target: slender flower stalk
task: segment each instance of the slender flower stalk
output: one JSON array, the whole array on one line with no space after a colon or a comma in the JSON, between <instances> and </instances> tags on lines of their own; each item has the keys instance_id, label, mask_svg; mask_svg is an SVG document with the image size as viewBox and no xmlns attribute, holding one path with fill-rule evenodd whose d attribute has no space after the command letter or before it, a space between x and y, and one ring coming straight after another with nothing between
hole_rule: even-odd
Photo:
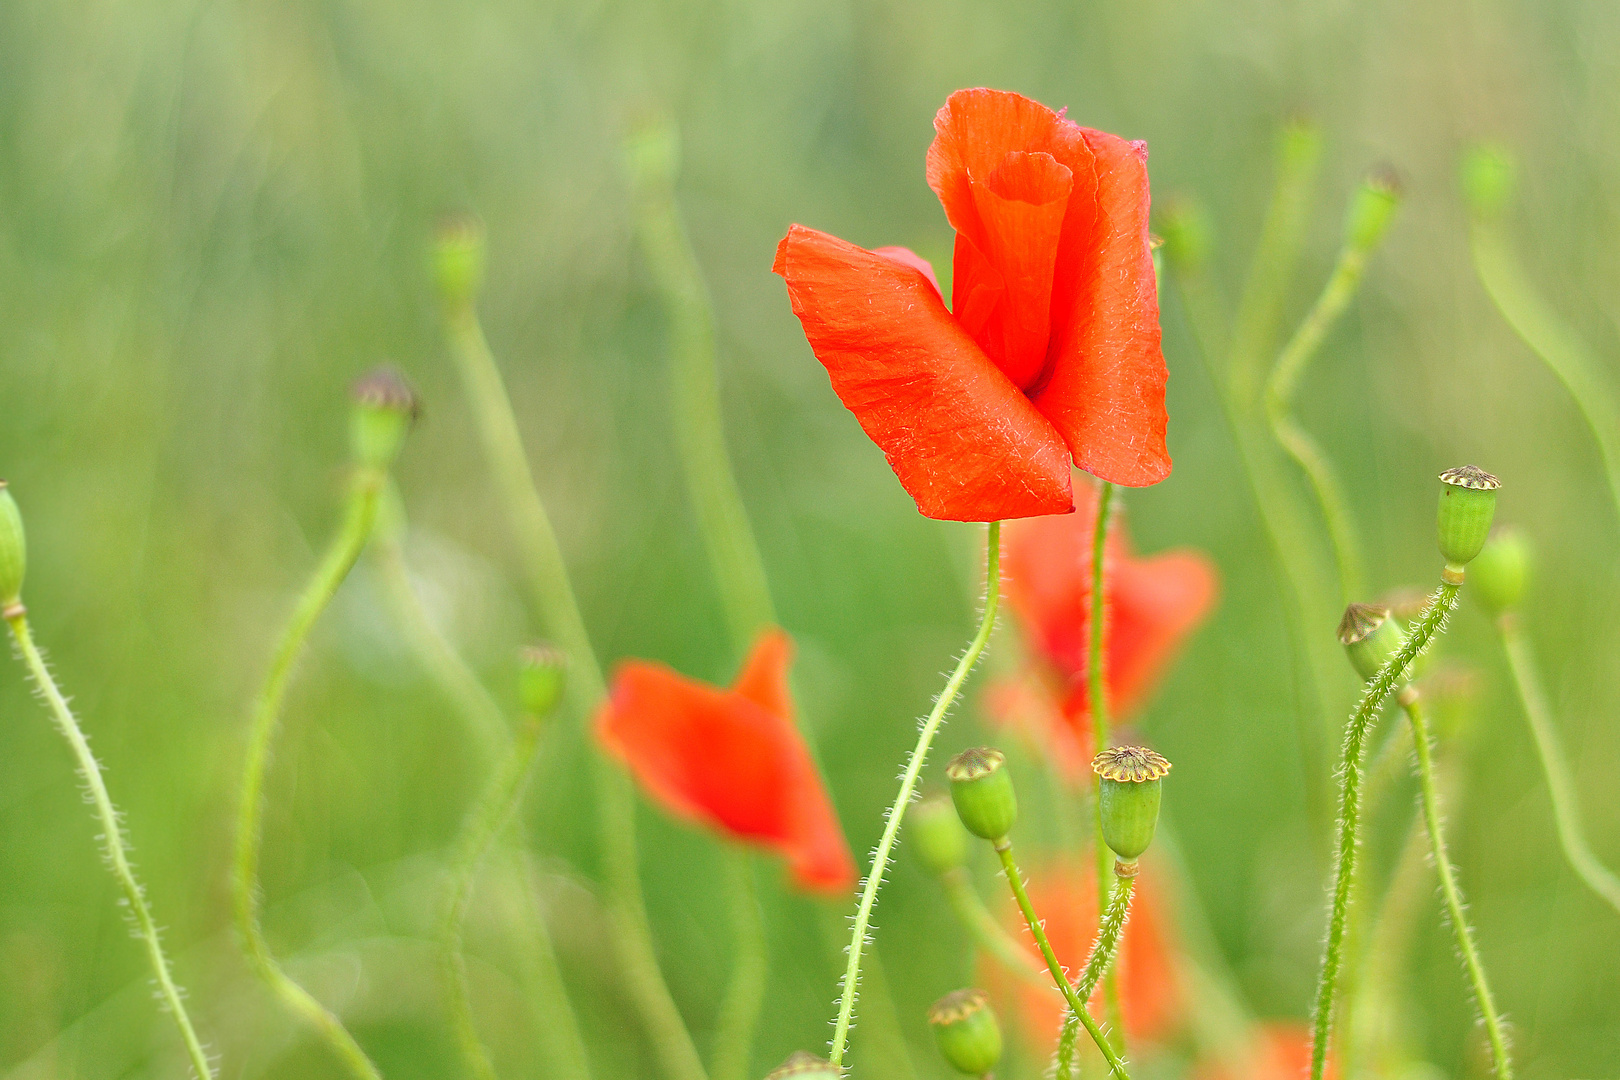
<instances>
[{"instance_id":1,"label":"slender flower stalk","mask_svg":"<svg viewBox=\"0 0 1620 1080\"><path fill-rule=\"evenodd\" d=\"M763 1008L769 970L765 922L755 886L753 864L749 853L739 848L724 853L725 900L729 908L736 957L717 1015L711 1070L714 1080L751 1080L751 1056L756 1028Z\"/></svg>"},{"instance_id":2,"label":"slender flower stalk","mask_svg":"<svg viewBox=\"0 0 1620 1080\"><path fill-rule=\"evenodd\" d=\"M1591 890L1620 912L1620 879L1597 858L1586 839L1574 783L1528 641L1514 612L1503 612L1496 620L1503 648L1508 658L1510 672L1535 743L1549 791L1561 848L1568 864Z\"/></svg>"},{"instance_id":3,"label":"slender flower stalk","mask_svg":"<svg viewBox=\"0 0 1620 1080\"><path fill-rule=\"evenodd\" d=\"M1070 1010L1066 1015L1057 1050L1055 1074L1062 1080L1069 1080L1073 1072L1073 1061L1080 1017L1074 1009L1073 1000L1089 1001L1099 981L1108 972L1117 970L1114 964L1129 914L1137 868L1131 863L1128 874L1116 872L1116 880L1100 922L1099 933L1080 977L1075 983ZM1124 864L1116 864L1122 869L1127 869Z\"/></svg>"},{"instance_id":4,"label":"slender flower stalk","mask_svg":"<svg viewBox=\"0 0 1620 1080\"><path fill-rule=\"evenodd\" d=\"M842 1067L859 988L862 954L867 940L872 911L888 867L894 843L907 810L915 794L920 774L933 740L967 678L987 644L994 627L1000 592L1000 522L987 523L987 567L985 601L979 627L920 729L918 739L907 760L897 797L887 812L885 828L873 855L871 867L861 891L851 938L829 1058L834 1067Z\"/></svg>"},{"instance_id":5,"label":"slender flower stalk","mask_svg":"<svg viewBox=\"0 0 1620 1080\"><path fill-rule=\"evenodd\" d=\"M1447 849L1432 754L1431 740L1419 695L1412 686L1402 689L1400 701L1412 726L1422 811L1446 909L1458 950L1489 1040L1495 1073L1499 1080L1510 1080L1513 1074L1502 1017L1497 1009L1466 913L1465 905Z\"/></svg>"},{"instance_id":6,"label":"slender flower stalk","mask_svg":"<svg viewBox=\"0 0 1620 1080\"><path fill-rule=\"evenodd\" d=\"M287 688L295 664L315 624L362 553L371 534L387 475L385 469L359 464L352 476L343 524L300 597L274 653L270 669L254 705L240 793L234 871L232 881L235 919L242 949L256 973L287 1008L316 1030L352 1075L360 1080L380 1080L381 1074L339 1018L284 972L272 953L262 927L259 871L262 852L265 780Z\"/></svg>"},{"instance_id":7,"label":"slender flower stalk","mask_svg":"<svg viewBox=\"0 0 1620 1080\"><path fill-rule=\"evenodd\" d=\"M1322 1080L1331 1033L1334 1003L1342 964L1349 907L1360 839L1361 795L1366 741L1374 720L1391 695L1408 681L1411 665L1441 630L1456 604L1463 574L1448 565L1445 577L1394 656L1367 682L1360 702L1347 725L1340 771L1341 792L1333 890L1328 931L1314 1011L1311 1080Z\"/></svg>"},{"instance_id":8,"label":"slender flower stalk","mask_svg":"<svg viewBox=\"0 0 1620 1080\"><path fill-rule=\"evenodd\" d=\"M557 538L536 487L505 385L478 318L475 301L482 274L482 231L476 223L461 222L447 229L439 238L439 272L446 330L452 353L475 417L488 466L498 486L536 610L575 668L569 693L576 716L588 717L606 693L602 670L579 609ZM627 776L599 755L593 757L597 787L597 827L609 894L606 901L623 977L668 1080L707 1080L703 1065L658 964L642 894L637 847L634 791Z\"/></svg>"},{"instance_id":9,"label":"slender flower stalk","mask_svg":"<svg viewBox=\"0 0 1620 1080\"><path fill-rule=\"evenodd\" d=\"M1018 977L1043 987L1047 981L1041 969L1007 932L986 907L965 867L957 867L943 874L940 880L954 914L977 944Z\"/></svg>"},{"instance_id":10,"label":"slender flower stalk","mask_svg":"<svg viewBox=\"0 0 1620 1080\"><path fill-rule=\"evenodd\" d=\"M1011 841L1004 837L994 843L1005 875L1019 908L1055 983L1068 1002L1071 1017L1076 1017L1086 1029L1101 1052L1116 1080L1130 1080L1123 1061L1106 1034L1091 1016L1086 1006L1087 999L1095 988L1097 979L1092 977L1086 993L1082 994L1079 986L1071 984L1047 937L1041 920L1034 909L1012 851ZM1101 976L1112 957L1101 957L1099 948L1095 948L1085 971ZM1117 944L1124 920L1123 914L1114 933L1110 953ZM1129 885L1122 885L1120 891L1125 893L1128 907ZM1104 934L1100 933L1098 947L1104 944ZM1064 1080L1069 1076L1060 1071L1058 1075ZM1103 926L1105 932L1109 924L1106 917Z\"/></svg>"},{"instance_id":11,"label":"slender flower stalk","mask_svg":"<svg viewBox=\"0 0 1620 1080\"><path fill-rule=\"evenodd\" d=\"M162 1001L178 1028L193 1071L198 1080L210 1080L215 1074L207 1052L198 1035L186 1007L184 991L176 983L144 890L131 864L120 813L112 802L97 760L32 636L24 605L13 597L2 612L35 686L48 706L56 726L72 750L101 831L100 839L107 863L123 894L136 936L141 940Z\"/></svg>"}]
</instances>

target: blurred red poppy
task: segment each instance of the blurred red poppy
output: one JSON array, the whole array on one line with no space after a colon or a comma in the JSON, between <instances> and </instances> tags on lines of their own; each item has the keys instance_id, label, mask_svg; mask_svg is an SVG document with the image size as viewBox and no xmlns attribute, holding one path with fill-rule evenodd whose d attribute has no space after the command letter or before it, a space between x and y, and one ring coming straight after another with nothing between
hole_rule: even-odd
<instances>
[{"instance_id":1,"label":"blurred red poppy","mask_svg":"<svg viewBox=\"0 0 1620 1080\"><path fill-rule=\"evenodd\" d=\"M608 698L596 718L596 733L605 747L625 764L650 795L675 814L707 825L735 838L784 854L796 885L807 890L838 894L854 885L856 867L816 767L796 726L786 678L793 645L785 632L772 629L761 636L729 691L684 677L662 664L632 659L617 666Z\"/></svg>"},{"instance_id":2,"label":"blurred red poppy","mask_svg":"<svg viewBox=\"0 0 1620 1080\"><path fill-rule=\"evenodd\" d=\"M1008 599L1040 663L1035 670L992 684L984 702L991 717L1035 731L1069 775L1084 775L1092 753L1087 677L1092 540L1098 493L1087 485L1077 492L1078 513L1010 523L1006 528L1004 564ZM1133 555L1124 527L1117 525L1110 532L1105 554L1106 639L1105 672L1113 713L1124 717L1139 708L1184 640L1211 611L1218 591L1218 576L1209 558L1193 550L1175 550L1144 558Z\"/></svg>"},{"instance_id":3,"label":"blurred red poppy","mask_svg":"<svg viewBox=\"0 0 1620 1080\"><path fill-rule=\"evenodd\" d=\"M1201 1062L1193 1071L1193 1080L1299 1080L1310 1073L1312 1041L1310 1027L1303 1023L1284 1021L1271 1021L1260 1024L1255 1043L1253 1060L1241 1069L1230 1063ZM1331 1080L1337 1073L1330 1058L1325 1074Z\"/></svg>"},{"instance_id":4,"label":"blurred red poppy","mask_svg":"<svg viewBox=\"0 0 1620 1080\"><path fill-rule=\"evenodd\" d=\"M1150 874L1145 872L1138 877L1131 913L1116 962L1127 1033L1134 1039L1157 1040L1173 1030L1180 1005L1172 948L1159 912ZM1027 887L1035 909L1042 918L1053 950L1072 978L1078 976L1091 952L1098 926L1095 867L1074 862L1031 874ZM1062 1026L1065 1004L1055 988L1026 982L986 955L981 979L1005 1015L1017 1016L1017 1024L1032 1047L1045 1054L1054 1048ZM1003 922L1045 968L1018 910L1009 903L1002 914ZM1092 1001L1093 1015L1102 1015L1101 987Z\"/></svg>"},{"instance_id":5,"label":"blurred red poppy","mask_svg":"<svg viewBox=\"0 0 1620 1080\"><path fill-rule=\"evenodd\" d=\"M972 88L952 94L935 119L936 137L927 154L927 177L956 233L951 310L947 310L928 263L905 248L865 249L796 224L779 245L773 269L785 279L794 311L841 399L881 449L923 515L943 519L988 520L1065 513L1072 508L1071 462L1103 479L1133 487L1157 483L1169 473L1157 293L1148 237L1149 191L1145 145L1079 126L1043 105L1014 93Z\"/></svg>"}]
</instances>

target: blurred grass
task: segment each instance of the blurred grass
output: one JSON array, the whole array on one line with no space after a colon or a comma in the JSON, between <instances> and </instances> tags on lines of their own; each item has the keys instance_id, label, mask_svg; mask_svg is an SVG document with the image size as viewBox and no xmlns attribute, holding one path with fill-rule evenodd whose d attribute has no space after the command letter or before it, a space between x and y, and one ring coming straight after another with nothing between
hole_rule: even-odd
<instances>
[{"instance_id":1,"label":"blurred grass","mask_svg":"<svg viewBox=\"0 0 1620 1080\"><path fill-rule=\"evenodd\" d=\"M410 556L445 627L504 696L525 626L510 549L436 325L424 258L432 223L446 210L476 210L492 237L486 322L603 654L655 656L701 678L727 679L734 662L677 471L663 400L663 315L633 248L618 140L636 118L667 110L684 130L681 201L717 306L729 439L784 622L801 643L796 682L856 851L874 842L899 759L971 617L975 530L922 520L825 383L768 268L776 239L796 220L870 246L901 242L948 266L950 233L921 173L933 111L959 85L1014 88L1152 146L1155 195L1194 194L1212 207L1221 284L1234 297L1267 197L1272 132L1292 112L1313 115L1329 137L1324 183L1289 317L1297 318L1329 269L1351 184L1379 159L1400 169L1410 196L1361 298L1300 389L1300 415L1341 468L1362 525L1375 589L1432 579L1433 474L1471 460L1503 477L1502 515L1528 527L1545 563L1527 609L1600 854L1620 854L1611 780L1620 770L1620 530L1576 409L1490 308L1470 269L1453 165L1468 140L1496 135L1523 155L1524 189L1508 226L1533 278L1614 367L1620 311L1620 11L1593 2L1030 3L240 3L104 2L0 5L0 464L29 520L31 615L95 741L182 974L231 1076L329 1077L333 1068L245 977L226 926L225 866L247 700L285 607L338 513L347 381L382 357L397 360L420 386L428 413L399 469L415 529ZM349 586L303 667L274 775L266 869L269 931L398 1079L455 1075L423 944L439 855L479 781L476 756L408 655L363 576ZM1198 544L1223 566L1224 600L1141 724L1178 768L1171 803L1200 895L1257 1014L1303 1014L1322 926L1320 849L1305 829L1277 588L1208 385L1172 298L1165 298L1175 474L1126 500L1139 547ZM61 748L12 665L0 686L0 1076L173 1077L180 1063L153 1011ZM1447 648L1485 672L1453 827L1462 876L1527 1077L1613 1076L1620 1061L1620 926L1558 861L1548 804L1488 626L1466 603ZM603 1077L646 1075L599 943L583 760L564 734L530 804L553 874L544 889ZM646 810L646 880L668 972L703 1044L726 971L727 937L703 887L712 845ZM903 856L878 912L879 940L921 1075L941 1077L920 1018L927 1002L970 977L962 941L931 884ZM807 901L774 895L772 1003L755 1070L825 1039L838 956ZM1449 1072L1482 1071L1448 938L1436 920L1419 934L1411 1020L1426 1056ZM533 1077L491 915L469 933L499 1063ZM945 730L942 756L983 737L967 712Z\"/></svg>"}]
</instances>

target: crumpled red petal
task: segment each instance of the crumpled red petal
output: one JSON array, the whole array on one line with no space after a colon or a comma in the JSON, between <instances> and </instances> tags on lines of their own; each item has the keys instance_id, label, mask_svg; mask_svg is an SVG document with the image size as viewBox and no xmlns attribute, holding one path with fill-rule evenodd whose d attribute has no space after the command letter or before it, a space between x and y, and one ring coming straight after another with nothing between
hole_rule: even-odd
<instances>
[{"instance_id":1,"label":"crumpled red petal","mask_svg":"<svg viewBox=\"0 0 1620 1080\"><path fill-rule=\"evenodd\" d=\"M951 314L920 271L820 232L794 224L778 248L774 270L786 280L792 304L814 352L829 374L834 390L886 456L901 483L926 516L951 520L986 521L1067 512L1073 504L1067 448L1056 430L989 359Z\"/></svg>"},{"instance_id":2,"label":"crumpled red petal","mask_svg":"<svg viewBox=\"0 0 1620 1080\"><path fill-rule=\"evenodd\" d=\"M596 734L608 751L625 764L650 796L676 814L717 829L737 839L759 844L786 856L794 883L807 890L837 894L855 882L856 867L816 768L793 721L785 677L792 646L786 635L774 630L762 635L733 690L723 690L685 677L661 664L633 659L617 666L609 696L596 718Z\"/></svg>"}]
</instances>

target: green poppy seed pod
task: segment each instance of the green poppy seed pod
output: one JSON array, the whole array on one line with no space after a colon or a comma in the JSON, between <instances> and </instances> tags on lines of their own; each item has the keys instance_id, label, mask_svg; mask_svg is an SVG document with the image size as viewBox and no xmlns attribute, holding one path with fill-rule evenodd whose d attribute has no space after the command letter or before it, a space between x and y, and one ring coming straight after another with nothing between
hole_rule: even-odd
<instances>
[{"instance_id":1,"label":"green poppy seed pod","mask_svg":"<svg viewBox=\"0 0 1620 1080\"><path fill-rule=\"evenodd\" d=\"M1371 679L1398 652L1405 640L1405 632L1388 607L1357 603L1348 606L1338 627L1337 635L1353 667L1364 681Z\"/></svg>"},{"instance_id":2,"label":"green poppy seed pod","mask_svg":"<svg viewBox=\"0 0 1620 1080\"><path fill-rule=\"evenodd\" d=\"M968 852L968 835L961 824L950 799L941 794L922 799L913 809L907 819L907 830L918 859L930 873L939 877L966 864Z\"/></svg>"},{"instance_id":3,"label":"green poppy seed pod","mask_svg":"<svg viewBox=\"0 0 1620 1080\"><path fill-rule=\"evenodd\" d=\"M1150 846L1155 832L1161 803L1162 779L1171 769L1170 763L1155 752L1142 746L1120 746L1101 751L1092 761L1092 769L1100 778L1100 807L1104 840L1120 861L1127 864L1132 863Z\"/></svg>"},{"instance_id":4,"label":"green poppy seed pod","mask_svg":"<svg viewBox=\"0 0 1620 1080\"><path fill-rule=\"evenodd\" d=\"M457 215L444 221L436 232L434 252L434 269L442 299L448 308L457 309L468 307L475 302L484 282L486 251L485 232L481 222L471 215Z\"/></svg>"},{"instance_id":5,"label":"green poppy seed pod","mask_svg":"<svg viewBox=\"0 0 1620 1080\"><path fill-rule=\"evenodd\" d=\"M1440 551L1449 567L1462 568L1477 556L1487 540L1493 519L1500 482L1496 477L1475 466L1466 465L1440 474L1443 486L1439 500L1437 526Z\"/></svg>"},{"instance_id":6,"label":"green poppy seed pod","mask_svg":"<svg viewBox=\"0 0 1620 1080\"><path fill-rule=\"evenodd\" d=\"M934 1003L928 1010L927 1019L934 1032L941 1054L952 1067L965 1074L982 1077L996 1067L1002 1054L1003 1041L999 1023L984 991L976 989L962 989L948 994Z\"/></svg>"},{"instance_id":7,"label":"green poppy seed pod","mask_svg":"<svg viewBox=\"0 0 1620 1080\"><path fill-rule=\"evenodd\" d=\"M1527 537L1519 530L1510 526L1494 529L1470 567L1469 578L1475 599L1494 617L1517 608L1523 597L1530 573L1533 553Z\"/></svg>"},{"instance_id":8,"label":"green poppy seed pod","mask_svg":"<svg viewBox=\"0 0 1620 1080\"><path fill-rule=\"evenodd\" d=\"M1005 837L1016 822L1018 811L1016 793L1002 752L991 748L980 747L969 749L956 756L947 766L946 773L951 785L951 796L960 820L970 833L987 840L996 841Z\"/></svg>"},{"instance_id":9,"label":"green poppy seed pod","mask_svg":"<svg viewBox=\"0 0 1620 1080\"><path fill-rule=\"evenodd\" d=\"M1517 168L1513 155L1503 145L1486 143L1475 146L1465 155L1462 165L1462 186L1471 209L1477 217L1487 220L1495 220L1504 211L1515 193Z\"/></svg>"},{"instance_id":10,"label":"green poppy seed pod","mask_svg":"<svg viewBox=\"0 0 1620 1080\"><path fill-rule=\"evenodd\" d=\"M1367 252L1380 242L1394 216L1402 197L1401 183L1392 168L1382 167L1364 179L1351 201L1346 219L1345 242L1347 246Z\"/></svg>"},{"instance_id":11,"label":"green poppy seed pod","mask_svg":"<svg viewBox=\"0 0 1620 1080\"><path fill-rule=\"evenodd\" d=\"M1186 199L1177 199L1170 204L1158 223L1163 242L1164 257L1171 267L1180 272L1199 272L1206 266L1209 254L1213 247L1213 229L1206 210L1202 205Z\"/></svg>"},{"instance_id":12,"label":"green poppy seed pod","mask_svg":"<svg viewBox=\"0 0 1620 1080\"><path fill-rule=\"evenodd\" d=\"M0 613L19 604L26 569L26 537L21 515L5 480L0 480Z\"/></svg>"},{"instance_id":13,"label":"green poppy seed pod","mask_svg":"<svg viewBox=\"0 0 1620 1080\"><path fill-rule=\"evenodd\" d=\"M395 461L418 414L416 398L409 384L397 369L384 365L372 370L356 382L352 389L351 437L352 453L356 462L368 468L387 470Z\"/></svg>"},{"instance_id":14,"label":"green poppy seed pod","mask_svg":"<svg viewBox=\"0 0 1620 1080\"><path fill-rule=\"evenodd\" d=\"M768 1073L765 1080L840 1080L843 1072L824 1059L801 1049L795 1052L780 1066Z\"/></svg>"},{"instance_id":15,"label":"green poppy seed pod","mask_svg":"<svg viewBox=\"0 0 1620 1080\"><path fill-rule=\"evenodd\" d=\"M528 715L538 719L546 718L561 702L566 685L567 656L558 648L542 643L524 648L520 655L519 696L523 708Z\"/></svg>"}]
</instances>

